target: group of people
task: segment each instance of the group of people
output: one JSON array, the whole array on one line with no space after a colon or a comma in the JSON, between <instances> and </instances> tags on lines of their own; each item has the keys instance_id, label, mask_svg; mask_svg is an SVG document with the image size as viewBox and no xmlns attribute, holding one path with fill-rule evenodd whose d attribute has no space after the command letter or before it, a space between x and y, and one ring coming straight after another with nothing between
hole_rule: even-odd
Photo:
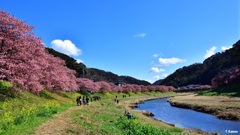
<instances>
[{"instance_id":1,"label":"group of people","mask_svg":"<svg viewBox=\"0 0 240 135\"><path fill-rule=\"evenodd\" d=\"M114 100L116 103L119 103L119 98L118 100L117 95ZM128 96L126 95L124 95L121 97L125 98ZM130 98L130 93L129 96Z\"/></svg>"},{"instance_id":2,"label":"group of people","mask_svg":"<svg viewBox=\"0 0 240 135\"><path fill-rule=\"evenodd\" d=\"M116 102L117 102L118 105L119 101L117 97L117 95L114 100Z\"/></svg>"},{"instance_id":3,"label":"group of people","mask_svg":"<svg viewBox=\"0 0 240 135\"><path fill-rule=\"evenodd\" d=\"M80 106L83 104L84 105L89 105L89 99L92 103L93 99L94 101L101 100L101 97L99 96L94 96L89 98L88 96L83 96L83 98L80 96L79 95L76 99L77 105ZM130 113L125 111L124 116L126 116L128 119L132 119L132 114L130 114ZM119 103L119 101L117 97L117 95L114 100L115 102ZM123 98L126 98L126 95L123 95Z\"/></svg>"},{"instance_id":4,"label":"group of people","mask_svg":"<svg viewBox=\"0 0 240 135\"><path fill-rule=\"evenodd\" d=\"M94 96L90 99L92 100L93 98L94 101L101 100L101 97L99 96Z\"/></svg>"},{"instance_id":5,"label":"group of people","mask_svg":"<svg viewBox=\"0 0 240 135\"><path fill-rule=\"evenodd\" d=\"M101 100L101 97L99 96L94 96L89 98L88 96L83 96L83 98L80 96L79 95L76 99L77 105L80 106L83 104L84 105L89 105L89 99L92 103L93 99L94 101Z\"/></svg>"},{"instance_id":6,"label":"group of people","mask_svg":"<svg viewBox=\"0 0 240 135\"><path fill-rule=\"evenodd\" d=\"M129 119L132 119L132 114L129 112L125 111L124 116L125 116ZM116 95L114 100L118 105L119 101L119 100L117 96ZM128 95L123 95L123 98L126 98L127 96ZM130 95L129 96L130 98Z\"/></svg>"},{"instance_id":7,"label":"group of people","mask_svg":"<svg viewBox=\"0 0 240 135\"><path fill-rule=\"evenodd\" d=\"M81 106L82 104L87 105L89 104L89 97L85 96L84 96L82 100L81 96L80 96L78 97L77 97L76 101L78 106Z\"/></svg>"},{"instance_id":8,"label":"group of people","mask_svg":"<svg viewBox=\"0 0 240 135\"><path fill-rule=\"evenodd\" d=\"M127 96L128 95L123 95L123 98L126 98ZM130 93L128 96L130 97Z\"/></svg>"}]
</instances>

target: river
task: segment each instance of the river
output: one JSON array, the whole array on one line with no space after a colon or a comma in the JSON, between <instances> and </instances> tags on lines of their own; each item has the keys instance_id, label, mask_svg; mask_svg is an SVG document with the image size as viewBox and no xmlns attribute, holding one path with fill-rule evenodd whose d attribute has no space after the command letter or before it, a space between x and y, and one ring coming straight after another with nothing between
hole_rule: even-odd
<instances>
[{"instance_id":1,"label":"river","mask_svg":"<svg viewBox=\"0 0 240 135\"><path fill-rule=\"evenodd\" d=\"M150 100L138 105L138 109L137 107L136 110L145 110L149 112L151 112L156 116L152 117L163 121L165 121L164 122L173 124L178 127L183 128L193 128L202 130L202 131L219 133L222 135L236 135L240 134L240 121L221 120L216 117L212 115L188 109L173 107L167 101L168 98L164 98L162 99Z\"/></svg>"}]
</instances>

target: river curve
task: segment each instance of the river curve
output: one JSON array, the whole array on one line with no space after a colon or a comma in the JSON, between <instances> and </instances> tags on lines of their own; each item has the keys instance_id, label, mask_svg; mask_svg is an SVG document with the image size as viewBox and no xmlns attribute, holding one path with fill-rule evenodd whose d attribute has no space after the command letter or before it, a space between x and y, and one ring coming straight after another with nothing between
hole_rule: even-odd
<instances>
[{"instance_id":1,"label":"river curve","mask_svg":"<svg viewBox=\"0 0 240 135\"><path fill-rule=\"evenodd\" d=\"M216 117L212 115L188 109L174 107L170 105L167 101L168 98L161 98L163 99L158 99L147 101L143 103L138 105L138 109L137 107L136 110L145 110L154 114L153 118L155 118L164 121L164 122L173 124L178 127L183 128L190 128L199 129L203 131L210 132L215 132L219 133L223 135L236 134L240 134L240 121L221 120Z\"/></svg>"}]
</instances>

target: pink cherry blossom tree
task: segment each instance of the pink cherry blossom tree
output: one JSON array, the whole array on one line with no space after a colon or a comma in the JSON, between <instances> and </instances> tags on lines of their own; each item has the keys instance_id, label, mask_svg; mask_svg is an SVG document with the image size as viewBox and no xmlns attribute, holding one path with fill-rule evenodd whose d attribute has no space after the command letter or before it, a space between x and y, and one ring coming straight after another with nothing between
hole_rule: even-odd
<instances>
[{"instance_id":1,"label":"pink cherry blossom tree","mask_svg":"<svg viewBox=\"0 0 240 135\"><path fill-rule=\"evenodd\" d=\"M145 92L149 90L148 89L147 86L141 85L140 84L141 88L141 92Z\"/></svg>"},{"instance_id":2,"label":"pink cherry blossom tree","mask_svg":"<svg viewBox=\"0 0 240 135\"><path fill-rule=\"evenodd\" d=\"M99 84L92 81L92 80L85 78L77 78L77 83L79 87L79 91L82 92L89 92L90 91L95 92L99 92L100 88L101 88Z\"/></svg>"},{"instance_id":3,"label":"pink cherry blossom tree","mask_svg":"<svg viewBox=\"0 0 240 135\"><path fill-rule=\"evenodd\" d=\"M73 91L77 89L76 79L74 75L74 71L66 68L64 61L54 57L51 55L45 52L45 48L40 38L34 37L33 27L27 25L23 22L11 16L7 13L1 10L0 11L0 71L0 75L5 76L16 86L32 92L38 92L44 89L57 90Z\"/></svg>"},{"instance_id":4,"label":"pink cherry blossom tree","mask_svg":"<svg viewBox=\"0 0 240 135\"><path fill-rule=\"evenodd\" d=\"M102 92L110 92L111 91L111 87L109 83L108 85L108 83L104 81L99 81L101 82L96 82L100 87L99 91Z\"/></svg>"}]
</instances>

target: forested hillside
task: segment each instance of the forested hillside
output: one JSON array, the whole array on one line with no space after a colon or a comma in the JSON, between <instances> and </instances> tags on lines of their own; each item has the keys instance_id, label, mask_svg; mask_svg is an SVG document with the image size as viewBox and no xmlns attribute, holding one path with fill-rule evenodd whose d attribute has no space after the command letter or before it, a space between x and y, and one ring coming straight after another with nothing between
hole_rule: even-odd
<instances>
[{"instance_id":1,"label":"forested hillside","mask_svg":"<svg viewBox=\"0 0 240 135\"><path fill-rule=\"evenodd\" d=\"M58 57L65 61L67 67L71 69L76 71L76 77L82 77L84 73L88 72L85 70L87 70L85 65L82 63L77 63L77 62L74 58L70 57L69 56L54 50L55 49L50 48L46 48L46 51L56 57Z\"/></svg>"},{"instance_id":2,"label":"forested hillside","mask_svg":"<svg viewBox=\"0 0 240 135\"><path fill-rule=\"evenodd\" d=\"M186 66L177 70L172 74L170 75L159 84L164 85L170 85L176 87L185 86L190 84L194 84L211 85L214 78L218 78L222 76L227 76L226 74L229 73L229 77L232 75L237 75L239 67L240 67L240 39L238 42L234 44L232 48L223 52L219 53L216 54L208 58L202 63L198 63L188 66ZM235 80L234 83L237 83L236 80L240 76L234 76ZM226 82L227 80L229 84L229 80L225 79ZM223 77L222 77L222 81L224 80Z\"/></svg>"},{"instance_id":3,"label":"forested hillside","mask_svg":"<svg viewBox=\"0 0 240 135\"><path fill-rule=\"evenodd\" d=\"M129 76L119 76L116 74L95 68L88 68L82 63L77 63L77 62L74 58L70 57L51 48L46 48L47 51L51 54L56 57L58 57L65 61L67 67L71 69L76 71L76 77L81 77L90 79L96 82L99 81L103 81L110 82L115 84L122 83L131 84L146 85L150 85L150 83L146 81L137 79Z\"/></svg>"}]
</instances>

